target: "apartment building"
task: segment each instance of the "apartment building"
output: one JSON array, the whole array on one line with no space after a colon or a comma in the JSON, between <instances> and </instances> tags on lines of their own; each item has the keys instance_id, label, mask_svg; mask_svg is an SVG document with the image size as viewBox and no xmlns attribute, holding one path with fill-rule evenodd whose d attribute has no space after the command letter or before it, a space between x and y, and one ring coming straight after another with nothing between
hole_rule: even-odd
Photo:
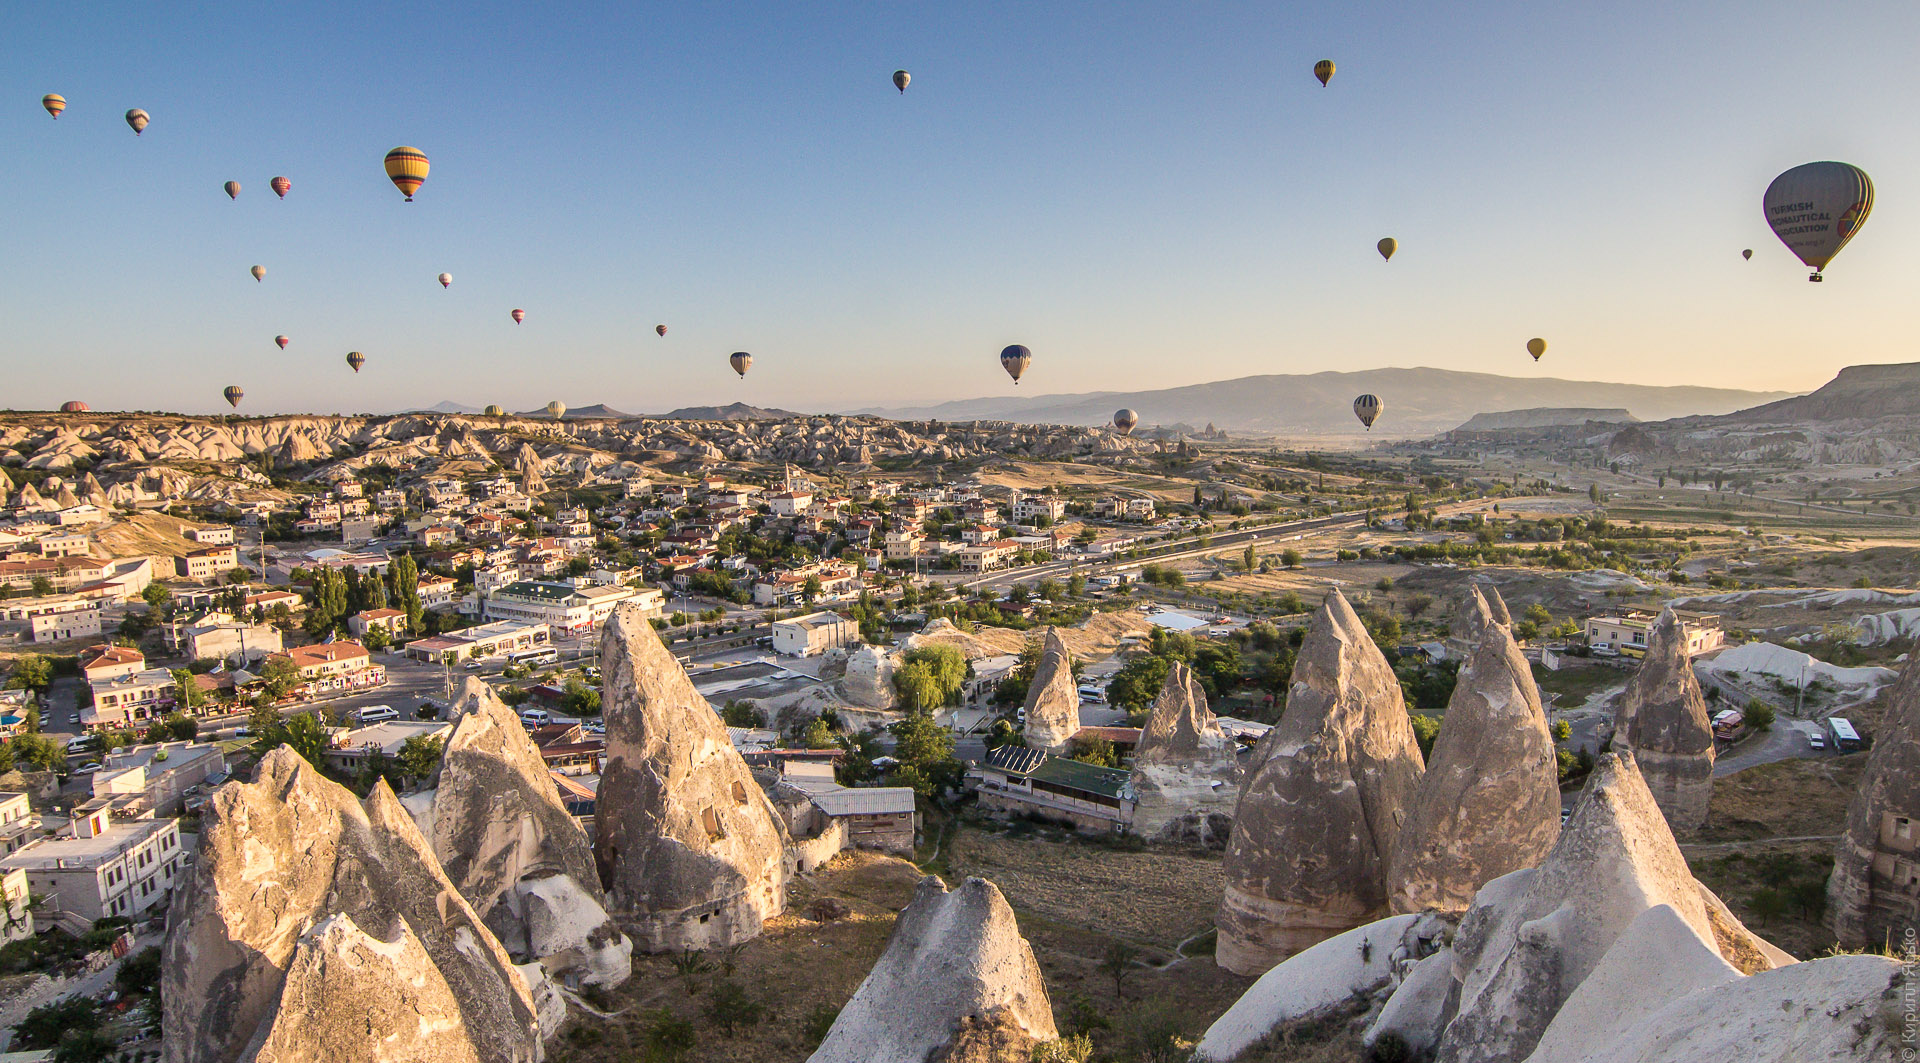
<instances>
[{"instance_id":1,"label":"apartment building","mask_svg":"<svg viewBox=\"0 0 1920 1063\"><path fill-rule=\"evenodd\" d=\"M70 825L58 835L31 843L0 860L0 882L21 871L32 895L44 899L41 915L72 934L86 933L98 919L113 917L137 919L167 899L183 860L177 819L116 819L107 799L96 799L76 807Z\"/></svg>"},{"instance_id":2,"label":"apartment building","mask_svg":"<svg viewBox=\"0 0 1920 1063\"><path fill-rule=\"evenodd\" d=\"M237 548L229 545L206 547L191 551L176 560L176 574L185 578L201 581L217 581L228 572L240 565Z\"/></svg>"}]
</instances>

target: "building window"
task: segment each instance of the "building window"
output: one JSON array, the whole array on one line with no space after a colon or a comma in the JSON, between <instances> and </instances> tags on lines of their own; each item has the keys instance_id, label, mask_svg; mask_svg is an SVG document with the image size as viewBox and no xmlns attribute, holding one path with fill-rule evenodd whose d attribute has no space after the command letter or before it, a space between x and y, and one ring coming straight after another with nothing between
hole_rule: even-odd
<instances>
[{"instance_id":1,"label":"building window","mask_svg":"<svg viewBox=\"0 0 1920 1063\"><path fill-rule=\"evenodd\" d=\"M1898 838L1905 840L1912 838L1912 828L1911 819L1906 817L1895 817L1895 833Z\"/></svg>"}]
</instances>

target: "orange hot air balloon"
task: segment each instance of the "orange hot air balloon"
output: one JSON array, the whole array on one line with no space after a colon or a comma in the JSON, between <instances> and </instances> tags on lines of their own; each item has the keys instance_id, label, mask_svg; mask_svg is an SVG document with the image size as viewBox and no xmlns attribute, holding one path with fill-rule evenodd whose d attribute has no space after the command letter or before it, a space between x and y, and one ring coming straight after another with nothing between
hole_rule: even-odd
<instances>
[{"instance_id":1,"label":"orange hot air balloon","mask_svg":"<svg viewBox=\"0 0 1920 1063\"><path fill-rule=\"evenodd\" d=\"M414 194L429 176L430 160L419 149L407 146L393 148L384 158L385 171L394 185L404 194L406 201L411 202Z\"/></svg>"},{"instance_id":2,"label":"orange hot air balloon","mask_svg":"<svg viewBox=\"0 0 1920 1063\"><path fill-rule=\"evenodd\" d=\"M522 309L516 308L512 310L510 315L516 324L522 323L526 316L526 312Z\"/></svg>"},{"instance_id":3,"label":"orange hot air balloon","mask_svg":"<svg viewBox=\"0 0 1920 1063\"><path fill-rule=\"evenodd\" d=\"M453 278L450 273L443 272L438 275L438 280L442 285L443 289L450 287Z\"/></svg>"},{"instance_id":4,"label":"orange hot air balloon","mask_svg":"<svg viewBox=\"0 0 1920 1063\"><path fill-rule=\"evenodd\" d=\"M659 324L655 326L655 330L659 336L664 337L668 330L667 326L663 324Z\"/></svg>"},{"instance_id":5,"label":"orange hot air balloon","mask_svg":"<svg viewBox=\"0 0 1920 1063\"><path fill-rule=\"evenodd\" d=\"M290 341L289 337L283 334L275 337L275 341L281 350L286 349Z\"/></svg>"},{"instance_id":6,"label":"orange hot air balloon","mask_svg":"<svg viewBox=\"0 0 1920 1063\"><path fill-rule=\"evenodd\" d=\"M1324 87L1327 86L1335 72L1335 63L1329 59L1324 59L1317 62L1313 69L1314 74Z\"/></svg>"},{"instance_id":7,"label":"orange hot air balloon","mask_svg":"<svg viewBox=\"0 0 1920 1063\"><path fill-rule=\"evenodd\" d=\"M224 191L229 195L230 199L237 199L237 196L241 190L241 185L238 181L228 180L223 186Z\"/></svg>"},{"instance_id":8,"label":"orange hot air balloon","mask_svg":"<svg viewBox=\"0 0 1920 1063\"><path fill-rule=\"evenodd\" d=\"M42 105L56 121L66 106L66 102L63 96L49 93L42 98Z\"/></svg>"},{"instance_id":9,"label":"orange hot air balloon","mask_svg":"<svg viewBox=\"0 0 1920 1063\"><path fill-rule=\"evenodd\" d=\"M65 413L79 413L90 412L90 407L86 402L75 400L64 402L60 408L60 412Z\"/></svg>"},{"instance_id":10,"label":"orange hot air balloon","mask_svg":"<svg viewBox=\"0 0 1920 1063\"><path fill-rule=\"evenodd\" d=\"M142 109L136 108L128 111L125 116L125 120L137 135L141 135L150 122L149 114Z\"/></svg>"},{"instance_id":11,"label":"orange hot air balloon","mask_svg":"<svg viewBox=\"0 0 1920 1063\"><path fill-rule=\"evenodd\" d=\"M291 186L290 180L283 176L276 176L271 179L270 184L271 189L275 192L278 197L284 199Z\"/></svg>"},{"instance_id":12,"label":"orange hot air balloon","mask_svg":"<svg viewBox=\"0 0 1920 1063\"><path fill-rule=\"evenodd\" d=\"M347 353L346 360L347 364L352 368L355 373L358 373L367 360L361 352L355 351Z\"/></svg>"}]
</instances>

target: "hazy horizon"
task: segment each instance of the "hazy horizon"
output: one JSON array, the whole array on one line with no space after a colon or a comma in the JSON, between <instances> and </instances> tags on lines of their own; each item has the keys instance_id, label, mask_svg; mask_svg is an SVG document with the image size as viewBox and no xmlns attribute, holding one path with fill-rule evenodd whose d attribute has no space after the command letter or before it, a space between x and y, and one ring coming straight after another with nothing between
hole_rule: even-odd
<instances>
[{"instance_id":1,"label":"hazy horizon","mask_svg":"<svg viewBox=\"0 0 1920 1063\"><path fill-rule=\"evenodd\" d=\"M207 15L124 4L15 12L0 97L10 253L0 267L9 332L5 406L224 412L223 386L246 388L241 414L407 409L450 400L531 409L554 397L641 413L736 402L806 411L931 405L954 399L1167 388L1258 375L1421 365L1510 376L1808 392L1848 364L1907 361L1904 324L1917 269L1896 251L1916 222L1904 206L1920 161L1904 105L1920 82L1920 11L1884 2L1850 13L1844 55L1829 63L1808 41L1804 5L1560 11L1510 3L1456 12L1374 4L1303 13L1247 4L1044 12L1006 3L955 10L865 4L819 12L758 3L715 11L574 8L545 12L273 7ZM1759 196L1781 169L1824 157L1860 164L1879 188L1875 214L1817 287L1764 225ZM416 203L402 203L380 161L397 144L419 146L434 162ZM1034 349L1034 365L1017 390L994 358L1015 341ZM744 382L724 365L734 349L756 355ZM133 106L153 115L138 139L121 118ZM48 91L69 101L58 122L38 107ZM1309 72L1319 57L1339 64L1326 89ZM1522 347L1535 334L1551 345L1537 367ZM1401 246L1390 264L1373 249L1388 234ZM914 75L904 96L887 79L902 66ZM341 361L349 349L368 355L357 377ZM277 173L294 182L283 201L267 185Z\"/></svg>"}]
</instances>

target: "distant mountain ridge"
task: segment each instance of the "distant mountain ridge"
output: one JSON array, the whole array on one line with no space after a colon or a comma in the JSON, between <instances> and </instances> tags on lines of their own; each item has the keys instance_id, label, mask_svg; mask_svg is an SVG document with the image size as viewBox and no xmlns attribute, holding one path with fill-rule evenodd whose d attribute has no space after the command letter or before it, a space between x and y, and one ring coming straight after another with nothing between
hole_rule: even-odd
<instances>
[{"instance_id":1,"label":"distant mountain ridge","mask_svg":"<svg viewBox=\"0 0 1920 1063\"><path fill-rule=\"evenodd\" d=\"M1536 409L1478 413L1453 431L1460 432L1490 431L1578 425L1590 422L1617 423L1633 423L1641 420L1623 408L1538 408Z\"/></svg>"},{"instance_id":2,"label":"distant mountain ridge","mask_svg":"<svg viewBox=\"0 0 1920 1063\"><path fill-rule=\"evenodd\" d=\"M1118 407L1137 409L1142 429L1173 423L1213 424L1224 430L1282 435L1350 435L1361 431L1351 412L1352 399L1363 393L1379 395L1386 407L1372 430L1373 437L1421 437L1454 429L1482 413L1536 409L1623 409L1642 420L1662 420L1681 416L1725 414L1789 397L1794 393L1686 386L1664 386L1501 376L1422 367L1291 375L1266 375L1149 391L1107 391L1027 397L1001 396L959 400L926 407L857 409L845 412L909 420L1007 420L1017 422L1104 425Z\"/></svg>"},{"instance_id":3,"label":"distant mountain ridge","mask_svg":"<svg viewBox=\"0 0 1920 1063\"><path fill-rule=\"evenodd\" d=\"M1745 422L1788 422L1853 420L1890 416L1920 415L1920 362L1846 366L1832 380L1812 392L1739 411L1726 419Z\"/></svg>"},{"instance_id":4,"label":"distant mountain ridge","mask_svg":"<svg viewBox=\"0 0 1920 1063\"><path fill-rule=\"evenodd\" d=\"M785 410L762 408L741 402L736 402L723 406L706 406L682 407L660 416L665 419L731 421L746 420L776 420L803 417L808 415Z\"/></svg>"}]
</instances>

